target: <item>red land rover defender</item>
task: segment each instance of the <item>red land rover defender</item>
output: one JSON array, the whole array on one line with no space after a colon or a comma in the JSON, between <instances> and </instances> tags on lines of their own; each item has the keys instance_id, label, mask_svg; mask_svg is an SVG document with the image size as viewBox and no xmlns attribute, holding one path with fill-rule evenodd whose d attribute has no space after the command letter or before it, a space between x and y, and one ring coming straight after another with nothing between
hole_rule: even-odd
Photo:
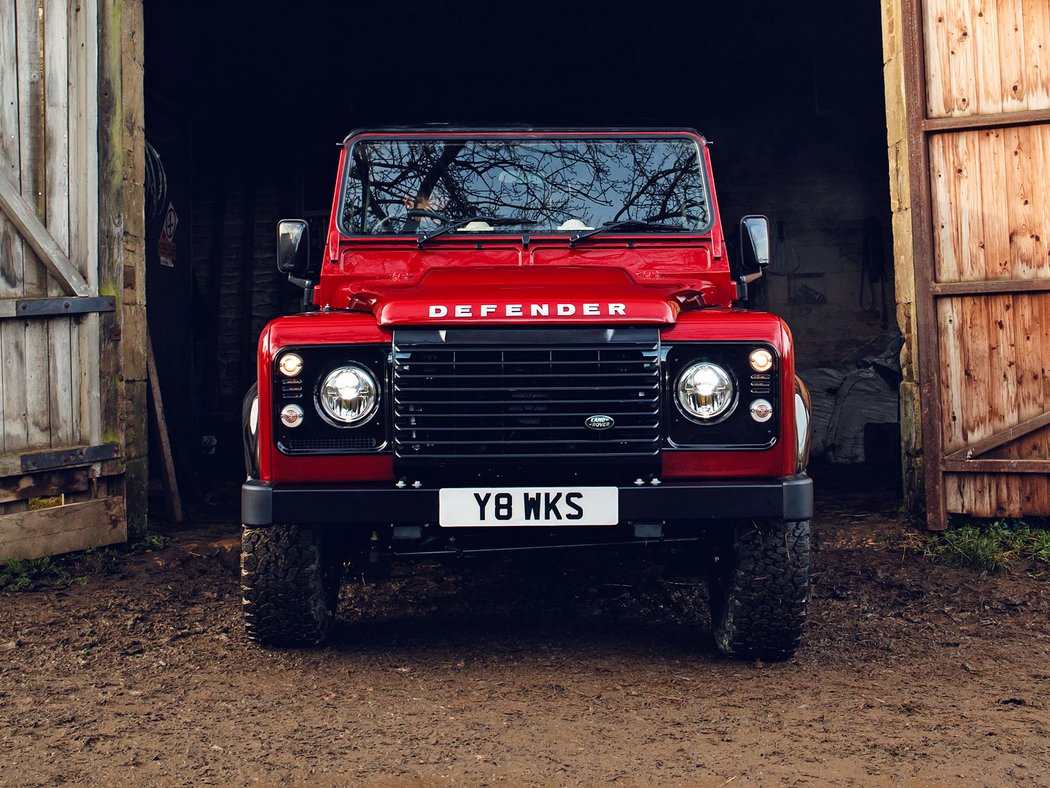
<instances>
[{"instance_id":1,"label":"red land rover defender","mask_svg":"<svg viewBox=\"0 0 1050 788\"><path fill-rule=\"evenodd\" d=\"M795 374L791 333L779 317L742 308L749 282L769 260L768 221L759 215L742 218L737 254L728 254L705 139L691 130L516 130L380 130L352 133L343 146L323 259L311 259L305 222L282 221L278 233L278 267L304 290L303 314L273 320L259 339L257 390L245 400L247 480L242 489L244 613L249 637L268 644L319 644L331 630L344 566L388 557L458 555L479 551L617 544L696 545L695 562L709 568L712 626L717 647L727 655L783 660L799 645L807 604L812 486L805 472L809 433L809 396Z\"/></svg>"}]
</instances>

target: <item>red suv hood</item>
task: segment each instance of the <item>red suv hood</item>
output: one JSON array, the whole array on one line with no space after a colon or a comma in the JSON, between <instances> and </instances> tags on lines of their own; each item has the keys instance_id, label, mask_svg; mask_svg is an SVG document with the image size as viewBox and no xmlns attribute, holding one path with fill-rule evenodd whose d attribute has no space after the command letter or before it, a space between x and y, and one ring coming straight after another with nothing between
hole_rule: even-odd
<instances>
[{"instance_id":1,"label":"red suv hood","mask_svg":"<svg viewBox=\"0 0 1050 788\"><path fill-rule=\"evenodd\" d=\"M432 269L415 282L400 285L369 282L366 289L347 292L350 308L373 311L380 325L538 324L547 322L561 324L600 323L673 324L684 304L702 303L703 294L713 288L710 282L687 283L663 281L643 284L636 281L623 269L494 267L459 269Z\"/></svg>"}]
</instances>

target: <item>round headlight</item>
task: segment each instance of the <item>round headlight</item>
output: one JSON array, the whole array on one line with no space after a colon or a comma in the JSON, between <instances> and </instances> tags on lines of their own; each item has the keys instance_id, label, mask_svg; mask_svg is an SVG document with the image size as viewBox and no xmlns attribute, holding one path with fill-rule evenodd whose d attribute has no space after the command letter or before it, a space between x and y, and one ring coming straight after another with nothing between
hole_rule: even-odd
<instances>
[{"instance_id":1,"label":"round headlight","mask_svg":"<svg viewBox=\"0 0 1050 788\"><path fill-rule=\"evenodd\" d=\"M354 365L335 368L323 380L318 395L319 404L325 415L337 422L344 424L356 424L368 419L375 411L378 400L378 387L371 373L362 367Z\"/></svg>"},{"instance_id":2,"label":"round headlight","mask_svg":"<svg viewBox=\"0 0 1050 788\"><path fill-rule=\"evenodd\" d=\"M686 415L698 419L709 421L727 413L735 403L735 392L733 383L727 371L714 363L700 362L687 367L679 377L676 386L677 401Z\"/></svg>"}]
</instances>

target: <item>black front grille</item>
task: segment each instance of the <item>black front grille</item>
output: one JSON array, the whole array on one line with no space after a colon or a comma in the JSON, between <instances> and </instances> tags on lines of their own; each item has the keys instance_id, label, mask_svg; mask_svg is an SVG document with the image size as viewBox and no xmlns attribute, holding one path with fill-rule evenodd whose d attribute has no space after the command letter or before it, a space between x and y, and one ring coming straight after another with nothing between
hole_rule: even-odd
<instances>
[{"instance_id":1,"label":"black front grille","mask_svg":"<svg viewBox=\"0 0 1050 788\"><path fill-rule=\"evenodd\" d=\"M660 356L658 331L639 329L457 330L443 331L399 331L394 334L394 447L397 457L450 459L495 458L530 460L546 458L601 458L652 457L660 452ZM607 429L594 429L585 423L592 416L609 416L615 424Z\"/></svg>"}]
</instances>

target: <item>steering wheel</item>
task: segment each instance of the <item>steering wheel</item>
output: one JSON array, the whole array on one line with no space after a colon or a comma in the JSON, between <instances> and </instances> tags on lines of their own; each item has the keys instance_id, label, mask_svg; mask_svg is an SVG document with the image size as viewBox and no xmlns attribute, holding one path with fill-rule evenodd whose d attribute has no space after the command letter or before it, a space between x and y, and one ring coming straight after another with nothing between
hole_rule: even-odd
<instances>
[{"instance_id":1,"label":"steering wheel","mask_svg":"<svg viewBox=\"0 0 1050 788\"><path fill-rule=\"evenodd\" d=\"M393 223L397 218L388 214L384 214L379 218L375 219L369 227L369 232L372 234L394 232Z\"/></svg>"},{"instance_id":2,"label":"steering wheel","mask_svg":"<svg viewBox=\"0 0 1050 788\"><path fill-rule=\"evenodd\" d=\"M397 221L402 217L396 217L390 214L384 214L373 221L369 228L370 234L391 233L397 232L393 223ZM425 218L429 218L440 222L445 225L453 220L447 215L427 209L420 209L415 208L406 210L406 220Z\"/></svg>"}]
</instances>

